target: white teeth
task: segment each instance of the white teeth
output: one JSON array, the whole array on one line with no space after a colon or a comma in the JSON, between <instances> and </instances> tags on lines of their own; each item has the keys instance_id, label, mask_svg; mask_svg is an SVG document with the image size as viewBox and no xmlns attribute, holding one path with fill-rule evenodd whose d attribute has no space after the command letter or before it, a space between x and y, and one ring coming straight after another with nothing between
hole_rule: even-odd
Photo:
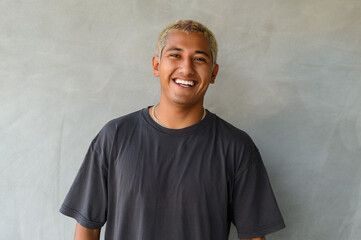
<instances>
[{"instance_id":1,"label":"white teeth","mask_svg":"<svg viewBox=\"0 0 361 240\"><path fill-rule=\"evenodd\" d=\"M175 82L178 84L183 84L193 86L194 84L194 82L193 81L189 81L177 79L175 79Z\"/></svg>"}]
</instances>

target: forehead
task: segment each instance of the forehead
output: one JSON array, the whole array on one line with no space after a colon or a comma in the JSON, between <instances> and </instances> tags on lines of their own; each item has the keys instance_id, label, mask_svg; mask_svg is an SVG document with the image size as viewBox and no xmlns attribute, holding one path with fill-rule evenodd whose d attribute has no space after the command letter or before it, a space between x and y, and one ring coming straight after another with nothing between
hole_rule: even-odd
<instances>
[{"instance_id":1,"label":"forehead","mask_svg":"<svg viewBox=\"0 0 361 240\"><path fill-rule=\"evenodd\" d=\"M165 49L165 51L170 48L176 48L174 47L180 48L184 50L195 51L202 51L206 52L210 54L211 53L210 49L210 45L209 41L203 34L195 32L188 33L183 31L178 31L178 30L172 32L168 34L165 46L164 47L163 52Z\"/></svg>"}]
</instances>

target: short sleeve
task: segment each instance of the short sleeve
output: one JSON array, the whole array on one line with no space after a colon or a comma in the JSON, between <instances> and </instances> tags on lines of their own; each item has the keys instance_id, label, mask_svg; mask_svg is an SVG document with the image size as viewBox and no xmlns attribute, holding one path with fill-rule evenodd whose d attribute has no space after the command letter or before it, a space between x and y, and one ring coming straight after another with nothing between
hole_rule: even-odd
<instances>
[{"instance_id":1,"label":"short sleeve","mask_svg":"<svg viewBox=\"0 0 361 240\"><path fill-rule=\"evenodd\" d=\"M107 173L108 169L106 156L104 146L104 139L99 133L92 142L87 152L82 164L70 189L60 209L60 212L65 215L74 218L81 226L91 229L99 229L105 224L107 217Z\"/></svg>"},{"instance_id":2,"label":"short sleeve","mask_svg":"<svg viewBox=\"0 0 361 240\"><path fill-rule=\"evenodd\" d=\"M280 230L285 227L285 225L270 184L268 176L257 147L253 144L252 146L246 149L242 157L242 162L247 163L247 167L243 169L238 169L235 174L231 206L232 222L236 225L239 239L245 239L259 237Z\"/></svg>"}]
</instances>

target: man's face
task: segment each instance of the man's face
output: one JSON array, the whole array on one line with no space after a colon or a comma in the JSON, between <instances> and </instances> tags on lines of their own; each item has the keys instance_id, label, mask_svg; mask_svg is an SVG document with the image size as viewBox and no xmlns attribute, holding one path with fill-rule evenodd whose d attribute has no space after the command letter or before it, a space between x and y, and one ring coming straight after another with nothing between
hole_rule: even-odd
<instances>
[{"instance_id":1,"label":"man's face","mask_svg":"<svg viewBox=\"0 0 361 240\"><path fill-rule=\"evenodd\" d=\"M185 105L190 105L203 104L204 96L210 83L214 83L218 70L218 65L212 63L212 59L209 42L206 37L199 33L187 33L180 31L173 31L168 36L161 58L153 57L153 71L155 77L159 77L161 85L161 101L166 101L169 103L173 103Z\"/></svg>"}]
</instances>

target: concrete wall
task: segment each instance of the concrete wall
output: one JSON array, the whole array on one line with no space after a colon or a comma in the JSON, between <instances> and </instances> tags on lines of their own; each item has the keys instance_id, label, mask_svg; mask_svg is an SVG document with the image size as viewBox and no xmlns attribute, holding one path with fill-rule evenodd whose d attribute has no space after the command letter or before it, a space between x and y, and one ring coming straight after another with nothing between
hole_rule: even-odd
<instances>
[{"instance_id":1,"label":"concrete wall","mask_svg":"<svg viewBox=\"0 0 361 240\"><path fill-rule=\"evenodd\" d=\"M0 191L0 239L72 239L76 221L60 214L58 210L76 174L91 140L108 120L156 103L159 95L159 82L152 76L151 59L158 33L168 24L179 19L194 19L202 22L213 30L218 40L220 72L215 84L210 87L206 100L207 108L250 134L260 149L287 226L285 230L269 235L268 239L315 239L319 240L340 239L357 239L361 234L361 3L357 0L318 0L290 1L283 0L225 1L206 0L202 1L146 0L121 1L77 0L54 1L50 0L2 0L0 4ZM235 230L232 226L230 239L237 239Z\"/></svg>"}]
</instances>

